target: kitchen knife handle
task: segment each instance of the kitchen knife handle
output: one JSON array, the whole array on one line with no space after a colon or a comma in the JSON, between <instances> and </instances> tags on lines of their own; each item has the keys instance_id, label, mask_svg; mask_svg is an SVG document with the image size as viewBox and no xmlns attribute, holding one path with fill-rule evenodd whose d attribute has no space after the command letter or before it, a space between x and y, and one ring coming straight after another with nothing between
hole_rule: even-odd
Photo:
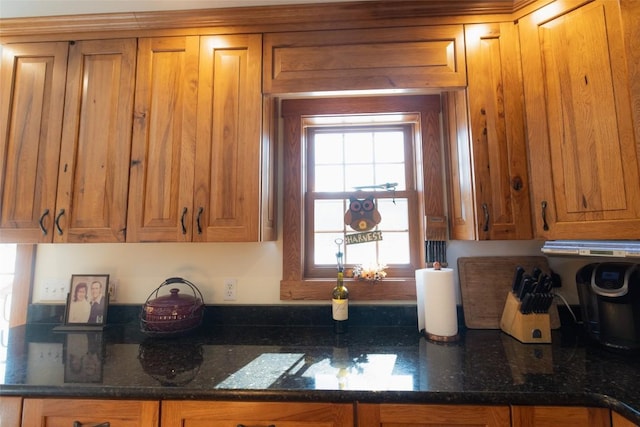
<instances>
[{"instance_id":1,"label":"kitchen knife handle","mask_svg":"<svg viewBox=\"0 0 640 427\"><path fill-rule=\"evenodd\" d=\"M522 266L517 266L515 270L514 278L512 284L512 291L516 294L519 289L519 287L522 281L525 270Z\"/></svg>"},{"instance_id":2,"label":"kitchen knife handle","mask_svg":"<svg viewBox=\"0 0 640 427\"><path fill-rule=\"evenodd\" d=\"M548 231L549 229L549 227L546 218L547 201L542 201L541 204L542 209L542 213L543 227L544 231Z\"/></svg>"}]
</instances>

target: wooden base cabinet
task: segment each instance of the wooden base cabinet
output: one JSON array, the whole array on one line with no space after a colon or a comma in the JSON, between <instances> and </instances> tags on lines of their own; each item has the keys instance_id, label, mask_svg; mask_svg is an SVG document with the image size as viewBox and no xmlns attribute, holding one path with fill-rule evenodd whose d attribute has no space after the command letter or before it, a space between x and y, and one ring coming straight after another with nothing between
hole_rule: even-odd
<instances>
[{"instance_id":1,"label":"wooden base cabinet","mask_svg":"<svg viewBox=\"0 0 640 427\"><path fill-rule=\"evenodd\" d=\"M159 427L159 402L154 401L71 399L24 399L22 422L23 427L39 426L44 427L72 427L76 421L82 426L92 426L108 423L109 427Z\"/></svg>"},{"instance_id":2,"label":"wooden base cabinet","mask_svg":"<svg viewBox=\"0 0 640 427\"><path fill-rule=\"evenodd\" d=\"M22 398L18 397L0 396L0 427L20 427L20 420L22 408Z\"/></svg>"},{"instance_id":3,"label":"wooden base cabinet","mask_svg":"<svg viewBox=\"0 0 640 427\"><path fill-rule=\"evenodd\" d=\"M573 407L545 406L512 406L512 423L513 427L552 427L558 426L569 427L611 427L610 410L605 408Z\"/></svg>"},{"instance_id":4,"label":"wooden base cabinet","mask_svg":"<svg viewBox=\"0 0 640 427\"><path fill-rule=\"evenodd\" d=\"M611 418L612 424L611 422L612 427L637 427L638 425L619 414L615 412L611 412Z\"/></svg>"},{"instance_id":5,"label":"wooden base cabinet","mask_svg":"<svg viewBox=\"0 0 640 427\"><path fill-rule=\"evenodd\" d=\"M363 404L357 403L357 427L398 427L457 426L466 426L507 427L511 426L509 406L444 405L396 404Z\"/></svg>"},{"instance_id":6,"label":"wooden base cabinet","mask_svg":"<svg viewBox=\"0 0 640 427\"><path fill-rule=\"evenodd\" d=\"M314 403L248 402L182 401L162 401L162 427L223 427L248 426L307 427L352 427L354 423L353 404Z\"/></svg>"}]
</instances>

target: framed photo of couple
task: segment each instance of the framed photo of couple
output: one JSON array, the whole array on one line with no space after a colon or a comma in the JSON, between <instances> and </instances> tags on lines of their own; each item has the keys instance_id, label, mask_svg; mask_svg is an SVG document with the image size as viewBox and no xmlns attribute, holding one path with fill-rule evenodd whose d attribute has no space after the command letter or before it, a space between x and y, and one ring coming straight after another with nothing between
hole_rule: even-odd
<instances>
[{"instance_id":1,"label":"framed photo of couple","mask_svg":"<svg viewBox=\"0 0 640 427\"><path fill-rule=\"evenodd\" d=\"M105 274L95 274L93 275L72 275L70 287L70 291L68 295L65 316L65 325L74 326L90 326L101 327L106 324L106 319L108 304L109 275Z\"/></svg>"}]
</instances>

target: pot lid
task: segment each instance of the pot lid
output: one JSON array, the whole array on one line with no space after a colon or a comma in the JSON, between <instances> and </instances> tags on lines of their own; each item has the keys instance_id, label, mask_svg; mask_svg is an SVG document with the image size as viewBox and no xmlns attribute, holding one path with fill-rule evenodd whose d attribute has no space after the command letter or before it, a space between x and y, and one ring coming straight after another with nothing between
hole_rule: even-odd
<instances>
[{"instance_id":1,"label":"pot lid","mask_svg":"<svg viewBox=\"0 0 640 427\"><path fill-rule=\"evenodd\" d=\"M161 296L147 302L147 305L151 305L157 307L161 307L165 306L170 307L178 306L199 304L201 301L194 296L185 294L180 294L180 289L176 288L170 288L170 294Z\"/></svg>"}]
</instances>

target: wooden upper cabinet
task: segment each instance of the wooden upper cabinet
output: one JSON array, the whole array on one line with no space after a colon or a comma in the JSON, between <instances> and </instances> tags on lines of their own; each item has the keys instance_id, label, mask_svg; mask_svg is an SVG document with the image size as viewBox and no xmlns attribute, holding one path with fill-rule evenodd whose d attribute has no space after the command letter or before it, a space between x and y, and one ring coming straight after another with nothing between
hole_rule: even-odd
<instances>
[{"instance_id":1,"label":"wooden upper cabinet","mask_svg":"<svg viewBox=\"0 0 640 427\"><path fill-rule=\"evenodd\" d=\"M264 92L269 94L345 90L393 89L411 89L465 87L466 81L463 29L461 25L444 25L440 26L298 32L264 34Z\"/></svg>"},{"instance_id":2,"label":"wooden upper cabinet","mask_svg":"<svg viewBox=\"0 0 640 427\"><path fill-rule=\"evenodd\" d=\"M458 153L450 152L450 158L459 164L453 171L469 191L454 191L450 194L473 198L466 215L476 214L473 222L470 217L461 222L462 213L453 214L452 238L487 240L531 239L533 234L531 220L522 81L517 27L511 22L465 26L468 82L467 94L469 133L467 138L465 111L449 111L449 121L457 125L450 142ZM458 110L467 106L464 97L458 92L458 96L452 95L449 102L455 103ZM453 207L452 212L460 212L460 207ZM459 202L457 198L452 198L454 203Z\"/></svg>"},{"instance_id":3,"label":"wooden upper cabinet","mask_svg":"<svg viewBox=\"0 0 640 427\"><path fill-rule=\"evenodd\" d=\"M197 135L195 167L195 225L193 233L193 241L260 241L262 154L261 138L262 134L261 53L262 35L201 36L200 47Z\"/></svg>"},{"instance_id":4,"label":"wooden upper cabinet","mask_svg":"<svg viewBox=\"0 0 640 427\"><path fill-rule=\"evenodd\" d=\"M200 401L163 401L161 426L166 427L197 426L217 427L240 426L255 426L314 427L354 427L353 405L349 403L341 404L324 403L268 402L232 402Z\"/></svg>"},{"instance_id":5,"label":"wooden upper cabinet","mask_svg":"<svg viewBox=\"0 0 640 427\"><path fill-rule=\"evenodd\" d=\"M195 216L193 210L193 191L196 132L199 44L199 36L184 37L148 38L139 39L138 48L129 199L128 208L127 242L191 241Z\"/></svg>"},{"instance_id":6,"label":"wooden upper cabinet","mask_svg":"<svg viewBox=\"0 0 640 427\"><path fill-rule=\"evenodd\" d=\"M125 242L125 237L130 153L136 54L136 39L115 39L77 42L70 45L64 112L64 122L61 147L56 206L56 230L53 242Z\"/></svg>"},{"instance_id":7,"label":"wooden upper cabinet","mask_svg":"<svg viewBox=\"0 0 640 427\"><path fill-rule=\"evenodd\" d=\"M637 76L637 65L626 61L625 43L637 43L624 38L619 3L615 1L597 0L581 6L582 1L560 1L543 8L519 20L523 66L533 207L536 236L548 239L640 239L640 180L638 166L640 146L634 135L629 73ZM624 18L631 22L638 22L640 16ZM629 9L630 13L640 14L638 7Z\"/></svg>"},{"instance_id":8,"label":"wooden upper cabinet","mask_svg":"<svg viewBox=\"0 0 640 427\"><path fill-rule=\"evenodd\" d=\"M0 241L28 243L51 242L53 237L53 225L58 175L58 165L63 118L63 111L68 48L68 42L40 43L8 45L3 46L3 54L0 72L0 177Z\"/></svg>"},{"instance_id":9,"label":"wooden upper cabinet","mask_svg":"<svg viewBox=\"0 0 640 427\"><path fill-rule=\"evenodd\" d=\"M70 427L79 423L83 426L109 425L111 427L159 427L159 401L113 400L61 399L25 399L23 405L22 426Z\"/></svg>"},{"instance_id":10,"label":"wooden upper cabinet","mask_svg":"<svg viewBox=\"0 0 640 427\"><path fill-rule=\"evenodd\" d=\"M511 427L509 406L444 405L426 404L363 404L357 403L357 427L414 426L418 427L429 426L476 426L499 427Z\"/></svg>"},{"instance_id":11,"label":"wooden upper cabinet","mask_svg":"<svg viewBox=\"0 0 640 427\"><path fill-rule=\"evenodd\" d=\"M585 426L596 427L607 427L611 426L610 412L609 409L603 408L575 407L547 406L512 406L512 427L554 427L560 425L564 427L581 427Z\"/></svg>"}]
</instances>

